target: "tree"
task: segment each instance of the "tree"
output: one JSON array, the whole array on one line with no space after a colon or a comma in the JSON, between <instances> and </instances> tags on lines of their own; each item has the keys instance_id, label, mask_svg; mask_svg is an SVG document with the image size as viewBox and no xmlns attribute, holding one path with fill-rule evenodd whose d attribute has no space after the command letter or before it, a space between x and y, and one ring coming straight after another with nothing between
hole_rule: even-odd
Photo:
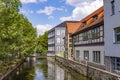
<instances>
[{"instance_id":1,"label":"tree","mask_svg":"<svg viewBox=\"0 0 120 80\"><path fill-rule=\"evenodd\" d=\"M42 55L47 53L48 49L48 32L47 31L42 35L40 35L37 39L37 43L36 52L42 54Z\"/></svg>"},{"instance_id":2,"label":"tree","mask_svg":"<svg viewBox=\"0 0 120 80\"><path fill-rule=\"evenodd\" d=\"M8 60L11 54L13 56L11 57L18 55L20 55L21 58L23 58L33 53L35 48L36 43L36 39L35 41L37 35L36 30L29 21L24 15L19 13L19 8L21 5L20 0L0 0L0 61L1 59L3 60L4 58L4 62L7 58Z\"/></svg>"}]
</instances>

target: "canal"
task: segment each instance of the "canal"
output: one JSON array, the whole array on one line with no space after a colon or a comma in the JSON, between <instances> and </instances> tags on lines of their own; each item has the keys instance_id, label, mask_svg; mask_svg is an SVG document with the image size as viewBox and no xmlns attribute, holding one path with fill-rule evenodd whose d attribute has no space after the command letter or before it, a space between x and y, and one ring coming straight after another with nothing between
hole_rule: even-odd
<instances>
[{"instance_id":1,"label":"canal","mask_svg":"<svg viewBox=\"0 0 120 80\"><path fill-rule=\"evenodd\" d=\"M70 69L65 67L59 63L54 61L50 61L46 58L40 58L34 61L29 61L25 62L18 68L5 78L4 80L87 80L87 79L78 73Z\"/></svg>"}]
</instances>

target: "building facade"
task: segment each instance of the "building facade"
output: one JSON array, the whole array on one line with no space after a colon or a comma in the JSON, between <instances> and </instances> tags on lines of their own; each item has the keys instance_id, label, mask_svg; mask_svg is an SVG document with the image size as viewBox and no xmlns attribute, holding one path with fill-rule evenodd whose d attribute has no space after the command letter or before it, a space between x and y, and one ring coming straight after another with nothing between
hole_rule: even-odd
<instances>
[{"instance_id":1,"label":"building facade","mask_svg":"<svg viewBox=\"0 0 120 80\"><path fill-rule=\"evenodd\" d=\"M104 63L104 31L103 33L104 25L104 15L103 11L104 13L103 7L100 8L80 21L81 24L78 30L79 31L77 31L72 35L73 41L73 47L74 59L78 61L82 61L85 62L83 61L87 62L86 61L91 64L91 65L96 67L100 67L100 68L105 66Z\"/></svg>"},{"instance_id":2,"label":"building facade","mask_svg":"<svg viewBox=\"0 0 120 80\"><path fill-rule=\"evenodd\" d=\"M110 71L113 71L120 72L120 0L104 0L104 24L105 22L104 27L105 25L104 29L105 39L104 38L105 42L105 51L106 61L105 61L107 66Z\"/></svg>"},{"instance_id":3,"label":"building facade","mask_svg":"<svg viewBox=\"0 0 120 80\"><path fill-rule=\"evenodd\" d=\"M71 35L79 28L80 23L78 21L75 21L67 23L65 34L64 41L65 49L65 53L64 51L65 55L65 59L66 58L70 60L73 60L72 45L72 39Z\"/></svg>"},{"instance_id":4,"label":"building facade","mask_svg":"<svg viewBox=\"0 0 120 80\"><path fill-rule=\"evenodd\" d=\"M52 28L52 29L48 31L48 52L49 56L55 56L55 28Z\"/></svg>"},{"instance_id":5,"label":"building facade","mask_svg":"<svg viewBox=\"0 0 120 80\"><path fill-rule=\"evenodd\" d=\"M48 56L52 55L55 56L55 55L63 57L64 55L64 49L65 51L64 44L64 39L63 39L65 35L66 25L67 21L66 21L62 23L61 23L50 30L48 32Z\"/></svg>"}]
</instances>

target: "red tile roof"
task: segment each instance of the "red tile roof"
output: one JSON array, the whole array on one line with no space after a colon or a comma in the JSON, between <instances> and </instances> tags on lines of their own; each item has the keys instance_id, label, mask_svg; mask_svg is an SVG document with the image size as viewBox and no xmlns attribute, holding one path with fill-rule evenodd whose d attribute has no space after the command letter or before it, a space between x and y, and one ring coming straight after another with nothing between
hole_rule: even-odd
<instances>
[{"instance_id":1,"label":"red tile roof","mask_svg":"<svg viewBox=\"0 0 120 80\"><path fill-rule=\"evenodd\" d=\"M72 34L76 34L80 31L91 27L97 24L98 24L103 21L104 13L104 11L103 6L101 7L86 17L82 19L79 23L80 24L78 29L77 27L77 30ZM98 16L98 17L95 21L93 18L94 16ZM85 25L82 23L86 22L86 24Z\"/></svg>"},{"instance_id":2,"label":"red tile roof","mask_svg":"<svg viewBox=\"0 0 120 80\"><path fill-rule=\"evenodd\" d=\"M67 23L66 29L67 27L67 32L70 34L72 34L77 31L77 30L81 24L80 22L76 22L72 23L68 22L70 23Z\"/></svg>"}]
</instances>

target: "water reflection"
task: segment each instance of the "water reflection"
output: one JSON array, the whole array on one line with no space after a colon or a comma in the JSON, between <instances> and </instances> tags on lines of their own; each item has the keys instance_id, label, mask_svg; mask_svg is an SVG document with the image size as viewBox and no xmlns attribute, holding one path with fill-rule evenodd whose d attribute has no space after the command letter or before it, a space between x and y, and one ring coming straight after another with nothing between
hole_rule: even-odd
<instances>
[{"instance_id":1,"label":"water reflection","mask_svg":"<svg viewBox=\"0 0 120 80\"><path fill-rule=\"evenodd\" d=\"M42 58L41 59L37 59L35 62L26 62L19 67L18 69L13 72L7 77L3 80L85 80L87 79L74 71L68 69L59 64L55 63L57 62L46 60L48 59Z\"/></svg>"}]
</instances>

